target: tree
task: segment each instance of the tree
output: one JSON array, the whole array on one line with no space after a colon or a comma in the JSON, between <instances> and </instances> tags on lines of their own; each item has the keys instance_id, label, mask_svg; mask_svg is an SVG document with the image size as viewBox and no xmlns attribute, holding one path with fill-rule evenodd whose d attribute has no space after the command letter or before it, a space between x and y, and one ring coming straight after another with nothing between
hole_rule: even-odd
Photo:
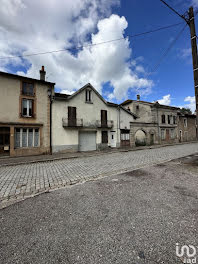
<instances>
[{"instance_id":1,"label":"tree","mask_svg":"<svg viewBox=\"0 0 198 264\"><path fill-rule=\"evenodd\" d=\"M183 108L185 107L181 108L181 112L184 114L192 114L192 112L190 108Z\"/></svg>"}]
</instances>

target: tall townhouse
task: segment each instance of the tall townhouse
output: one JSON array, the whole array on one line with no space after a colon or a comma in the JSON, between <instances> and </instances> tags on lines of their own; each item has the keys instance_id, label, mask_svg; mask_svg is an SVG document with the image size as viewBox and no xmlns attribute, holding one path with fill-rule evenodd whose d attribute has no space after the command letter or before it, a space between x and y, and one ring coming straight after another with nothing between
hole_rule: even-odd
<instances>
[{"instance_id":1,"label":"tall townhouse","mask_svg":"<svg viewBox=\"0 0 198 264\"><path fill-rule=\"evenodd\" d=\"M56 92L52 106L53 119L52 122L52 146L53 152L82 151L89 151L102 149L111 147L113 148L123 146L130 145L129 130L130 132L130 122L134 121L137 116L123 107L116 104L107 102L94 88L94 87L89 83L70 96L68 95L57 93Z\"/></svg>"},{"instance_id":2,"label":"tall townhouse","mask_svg":"<svg viewBox=\"0 0 198 264\"><path fill-rule=\"evenodd\" d=\"M136 100L128 100L122 103L121 105L130 111L134 112L138 118L131 124L130 136L131 146L148 145L159 144L174 143L178 142L177 127L177 115L180 109L180 108L169 106L159 104L158 102L154 103L143 101L140 100L140 96L138 95Z\"/></svg>"},{"instance_id":3,"label":"tall townhouse","mask_svg":"<svg viewBox=\"0 0 198 264\"><path fill-rule=\"evenodd\" d=\"M51 101L54 91L54 83L45 81L45 74L44 65L40 72L40 80L21 76L4 72L0 72L0 155L20 156L44 154L46 153L50 153L51 149Z\"/></svg>"}]
</instances>

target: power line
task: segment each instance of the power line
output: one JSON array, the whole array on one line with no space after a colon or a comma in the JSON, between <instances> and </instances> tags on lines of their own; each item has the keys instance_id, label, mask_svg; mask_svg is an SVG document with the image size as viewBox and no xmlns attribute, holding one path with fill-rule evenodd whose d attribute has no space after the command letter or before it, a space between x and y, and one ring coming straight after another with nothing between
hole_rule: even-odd
<instances>
[{"instance_id":1,"label":"power line","mask_svg":"<svg viewBox=\"0 0 198 264\"><path fill-rule=\"evenodd\" d=\"M188 20L184 17L186 16L179 14L176 10L163 0L159 0L164 4L175 13L180 17L186 21L188 24Z\"/></svg>"},{"instance_id":2,"label":"power line","mask_svg":"<svg viewBox=\"0 0 198 264\"><path fill-rule=\"evenodd\" d=\"M187 25L186 23L185 25L177 35L174 40L173 40L165 51L164 51L162 55L152 69L152 71L151 72L147 74L145 78L147 78L152 74L155 72L156 72L157 68L159 67L163 60L168 54L169 52L172 48L176 42L182 34L185 29Z\"/></svg>"},{"instance_id":3,"label":"power line","mask_svg":"<svg viewBox=\"0 0 198 264\"><path fill-rule=\"evenodd\" d=\"M67 51L74 51L82 49L88 47L99 46L97 45L107 44L113 42L119 41L128 38L133 38L148 34L154 33L159 31L174 27L178 26L178 25L182 24L181 22L179 23L170 25L162 27L152 30L140 33L133 35L129 35L125 37L115 39L101 42L100 43L90 44L82 46L76 46L78 47L57 50L42 52L35 53L23 55L10 56L4 57L0 57L0 60L7 59L20 58L34 56L43 55L53 53L55 53Z\"/></svg>"}]
</instances>

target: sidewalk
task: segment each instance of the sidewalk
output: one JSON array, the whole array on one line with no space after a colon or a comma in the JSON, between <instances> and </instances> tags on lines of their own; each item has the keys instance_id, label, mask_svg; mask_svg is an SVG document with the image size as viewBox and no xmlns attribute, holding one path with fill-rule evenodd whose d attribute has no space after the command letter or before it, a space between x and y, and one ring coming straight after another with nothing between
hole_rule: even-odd
<instances>
[{"instance_id":1,"label":"sidewalk","mask_svg":"<svg viewBox=\"0 0 198 264\"><path fill-rule=\"evenodd\" d=\"M99 156L99 155L116 153L123 152L135 151L147 149L152 149L169 146L180 145L186 144L197 143L197 141L192 141L194 142L190 142L171 144L158 145L148 146L130 148L124 147L126 148L116 148L112 149L110 148L105 150L99 151L76 152L60 153L49 155L26 156L24 157L12 157L6 156L0 157L0 167L4 166L8 166L24 164L30 163L45 162L59 160L66 159L70 159L86 157Z\"/></svg>"}]
</instances>

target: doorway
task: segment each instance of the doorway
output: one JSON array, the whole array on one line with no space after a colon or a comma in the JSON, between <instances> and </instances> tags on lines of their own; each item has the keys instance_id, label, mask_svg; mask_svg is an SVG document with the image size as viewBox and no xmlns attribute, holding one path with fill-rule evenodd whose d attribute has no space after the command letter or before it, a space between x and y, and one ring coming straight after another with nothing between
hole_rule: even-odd
<instances>
[{"instance_id":1,"label":"doorway","mask_svg":"<svg viewBox=\"0 0 198 264\"><path fill-rule=\"evenodd\" d=\"M115 148L116 146L116 142L115 131L111 131L110 134L110 143L112 148Z\"/></svg>"},{"instance_id":2,"label":"doorway","mask_svg":"<svg viewBox=\"0 0 198 264\"><path fill-rule=\"evenodd\" d=\"M153 145L154 143L154 134L150 134L150 145Z\"/></svg>"},{"instance_id":3,"label":"doorway","mask_svg":"<svg viewBox=\"0 0 198 264\"><path fill-rule=\"evenodd\" d=\"M3 155L9 155L10 151L10 128L8 127L0 127L0 153L1 157Z\"/></svg>"},{"instance_id":4,"label":"doorway","mask_svg":"<svg viewBox=\"0 0 198 264\"><path fill-rule=\"evenodd\" d=\"M170 140L170 136L169 129L166 129L166 141L169 141Z\"/></svg>"}]
</instances>

